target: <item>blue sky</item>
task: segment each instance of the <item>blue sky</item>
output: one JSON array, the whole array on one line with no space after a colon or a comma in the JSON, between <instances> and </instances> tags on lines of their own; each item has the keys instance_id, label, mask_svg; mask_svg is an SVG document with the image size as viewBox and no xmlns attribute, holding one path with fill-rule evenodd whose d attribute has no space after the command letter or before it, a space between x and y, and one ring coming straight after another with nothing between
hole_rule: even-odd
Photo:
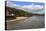
<instances>
[{"instance_id":1,"label":"blue sky","mask_svg":"<svg viewBox=\"0 0 46 31\"><path fill-rule=\"evenodd\" d=\"M38 5L44 5L44 3L32 2L27 2L15 1L10 1L13 3L17 5L22 5L20 6L29 5L33 5L31 4Z\"/></svg>"}]
</instances>

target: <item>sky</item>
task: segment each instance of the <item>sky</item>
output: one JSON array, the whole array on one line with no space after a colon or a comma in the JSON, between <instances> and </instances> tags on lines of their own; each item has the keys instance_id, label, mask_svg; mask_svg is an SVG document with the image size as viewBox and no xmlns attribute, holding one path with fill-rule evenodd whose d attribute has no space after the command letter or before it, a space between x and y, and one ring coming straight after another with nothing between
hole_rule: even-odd
<instances>
[{"instance_id":1,"label":"sky","mask_svg":"<svg viewBox=\"0 0 46 31\"><path fill-rule=\"evenodd\" d=\"M28 2L16 1L7 1L7 6L20 9L24 9L24 10L29 12L42 14L44 13L44 10L36 11L38 12L34 11L33 10L43 9L44 7L44 3L34 2ZM17 6L17 7L16 8L16 6ZM42 11L42 12L41 13L41 11Z\"/></svg>"},{"instance_id":2,"label":"sky","mask_svg":"<svg viewBox=\"0 0 46 31\"><path fill-rule=\"evenodd\" d=\"M14 4L21 5L21 6L28 5L33 5L31 4L38 5L45 5L43 3L39 3L31 2L27 2L15 1L10 1Z\"/></svg>"},{"instance_id":3,"label":"sky","mask_svg":"<svg viewBox=\"0 0 46 31\"><path fill-rule=\"evenodd\" d=\"M36 5L44 6L44 3L34 2L27 2L15 1L7 1L9 5L10 4L12 3L14 5L23 6L26 5L24 6L28 5L26 6L31 5L33 4Z\"/></svg>"}]
</instances>

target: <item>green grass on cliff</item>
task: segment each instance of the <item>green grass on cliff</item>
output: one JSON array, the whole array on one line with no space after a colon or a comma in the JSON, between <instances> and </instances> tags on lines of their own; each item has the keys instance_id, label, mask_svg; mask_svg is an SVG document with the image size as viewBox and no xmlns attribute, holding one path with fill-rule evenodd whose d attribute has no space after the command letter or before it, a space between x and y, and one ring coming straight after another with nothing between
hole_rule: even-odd
<instances>
[{"instance_id":1,"label":"green grass on cliff","mask_svg":"<svg viewBox=\"0 0 46 31\"><path fill-rule=\"evenodd\" d=\"M22 14L20 15L25 14L31 14L31 13L24 11L18 11L20 10L16 11L16 14Z\"/></svg>"}]
</instances>

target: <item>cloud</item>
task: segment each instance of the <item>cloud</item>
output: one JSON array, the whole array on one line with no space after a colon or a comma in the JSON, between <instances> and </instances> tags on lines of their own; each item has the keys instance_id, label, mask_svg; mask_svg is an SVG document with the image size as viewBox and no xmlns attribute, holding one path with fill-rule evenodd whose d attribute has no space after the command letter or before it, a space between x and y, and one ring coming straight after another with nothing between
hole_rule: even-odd
<instances>
[{"instance_id":1,"label":"cloud","mask_svg":"<svg viewBox=\"0 0 46 31\"><path fill-rule=\"evenodd\" d=\"M37 5L26 5L22 6L23 9L28 10L36 10L43 9L43 6Z\"/></svg>"},{"instance_id":2,"label":"cloud","mask_svg":"<svg viewBox=\"0 0 46 31\"><path fill-rule=\"evenodd\" d=\"M41 9L44 7L40 5L36 5L33 7Z\"/></svg>"},{"instance_id":3,"label":"cloud","mask_svg":"<svg viewBox=\"0 0 46 31\"><path fill-rule=\"evenodd\" d=\"M14 7L17 5L12 3L13 2L7 1L7 5L6 6L15 8Z\"/></svg>"}]
</instances>

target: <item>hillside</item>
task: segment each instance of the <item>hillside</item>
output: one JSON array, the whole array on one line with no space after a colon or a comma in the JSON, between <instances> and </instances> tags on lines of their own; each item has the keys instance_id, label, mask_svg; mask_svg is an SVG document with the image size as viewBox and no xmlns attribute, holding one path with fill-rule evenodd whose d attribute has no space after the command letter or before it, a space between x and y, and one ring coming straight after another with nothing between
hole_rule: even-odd
<instances>
[{"instance_id":1,"label":"hillside","mask_svg":"<svg viewBox=\"0 0 46 31\"><path fill-rule=\"evenodd\" d=\"M12 13L16 16L31 16L32 13L26 12L23 10L13 8L7 7L6 8L6 12L8 9L9 14L13 14ZM7 15L7 12L6 13Z\"/></svg>"},{"instance_id":2,"label":"hillside","mask_svg":"<svg viewBox=\"0 0 46 31\"><path fill-rule=\"evenodd\" d=\"M11 16L12 12L16 17L21 16L26 16L24 17L35 15L45 15L43 14L32 14L30 11L30 13L26 11L19 9L12 8L10 7L6 7L6 12L8 9L8 11ZM7 15L7 12L6 13Z\"/></svg>"}]
</instances>

